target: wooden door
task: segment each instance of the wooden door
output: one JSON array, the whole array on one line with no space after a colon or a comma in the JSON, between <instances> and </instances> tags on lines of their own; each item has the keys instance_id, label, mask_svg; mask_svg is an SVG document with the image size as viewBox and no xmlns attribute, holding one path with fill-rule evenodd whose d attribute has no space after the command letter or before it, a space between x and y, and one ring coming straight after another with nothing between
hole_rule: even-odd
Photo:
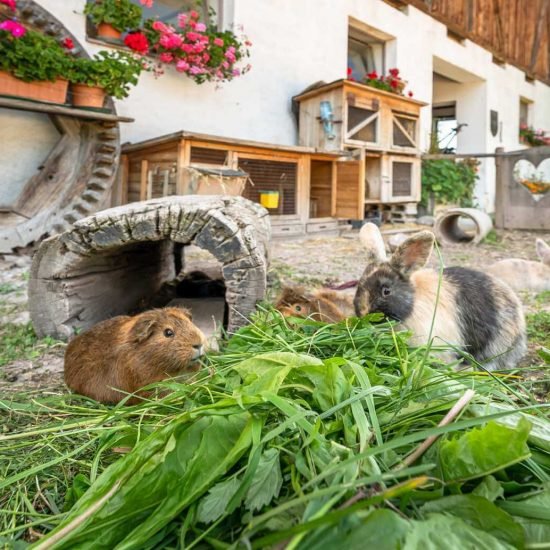
<instances>
[{"instance_id":1,"label":"wooden door","mask_svg":"<svg viewBox=\"0 0 550 550\"><path fill-rule=\"evenodd\" d=\"M364 151L361 151L359 160L351 160L339 161L335 163L335 179L333 183L333 216L346 219L360 220L364 219L365 186L365 164Z\"/></svg>"}]
</instances>

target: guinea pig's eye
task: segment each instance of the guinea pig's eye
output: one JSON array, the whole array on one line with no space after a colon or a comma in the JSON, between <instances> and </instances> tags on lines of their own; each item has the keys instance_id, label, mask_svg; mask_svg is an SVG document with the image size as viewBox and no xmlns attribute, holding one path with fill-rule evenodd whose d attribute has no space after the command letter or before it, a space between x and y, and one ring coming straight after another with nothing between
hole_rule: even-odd
<instances>
[{"instance_id":1,"label":"guinea pig's eye","mask_svg":"<svg viewBox=\"0 0 550 550\"><path fill-rule=\"evenodd\" d=\"M301 312L302 310L302 306L298 305L295 306L295 311L297 312Z\"/></svg>"},{"instance_id":2,"label":"guinea pig's eye","mask_svg":"<svg viewBox=\"0 0 550 550\"><path fill-rule=\"evenodd\" d=\"M173 337L174 335L174 331L172 329L168 328L164 330L164 336L168 338Z\"/></svg>"},{"instance_id":3,"label":"guinea pig's eye","mask_svg":"<svg viewBox=\"0 0 550 550\"><path fill-rule=\"evenodd\" d=\"M382 286L382 295L385 297L389 296L391 293L391 289L387 286Z\"/></svg>"}]
</instances>

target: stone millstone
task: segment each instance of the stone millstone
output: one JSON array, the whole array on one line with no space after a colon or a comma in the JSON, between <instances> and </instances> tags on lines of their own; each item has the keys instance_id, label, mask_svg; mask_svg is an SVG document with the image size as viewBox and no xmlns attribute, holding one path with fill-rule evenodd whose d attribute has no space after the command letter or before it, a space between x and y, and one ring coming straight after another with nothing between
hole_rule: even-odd
<instances>
[{"instance_id":1,"label":"stone millstone","mask_svg":"<svg viewBox=\"0 0 550 550\"><path fill-rule=\"evenodd\" d=\"M142 300L156 293L164 283L175 278L175 246L193 244L210 252L221 264L226 287L226 301L229 307L228 331L232 332L247 323L250 314L265 295L271 231L268 211L259 205L240 197L190 195L163 198L111 208L76 222L71 230L43 241L33 259L29 283L29 308L36 335L66 339L104 319L136 310Z\"/></svg>"}]
</instances>

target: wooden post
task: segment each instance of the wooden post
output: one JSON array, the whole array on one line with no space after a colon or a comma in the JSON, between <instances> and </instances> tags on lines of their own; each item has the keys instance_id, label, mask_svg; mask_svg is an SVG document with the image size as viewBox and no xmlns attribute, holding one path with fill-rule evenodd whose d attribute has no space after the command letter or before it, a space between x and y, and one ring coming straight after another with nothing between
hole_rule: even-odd
<instances>
[{"instance_id":1,"label":"wooden post","mask_svg":"<svg viewBox=\"0 0 550 550\"><path fill-rule=\"evenodd\" d=\"M331 192L331 216L336 218L336 208L337 202L336 204L337 192L337 162L332 160L332 169Z\"/></svg>"},{"instance_id":2,"label":"wooden post","mask_svg":"<svg viewBox=\"0 0 550 550\"><path fill-rule=\"evenodd\" d=\"M505 152L503 147L497 147L495 150L495 165L496 169L495 182L495 226L500 229L505 228L505 218L507 187L508 183L505 177L505 171L503 165L504 160L501 155Z\"/></svg>"},{"instance_id":3,"label":"wooden post","mask_svg":"<svg viewBox=\"0 0 550 550\"><path fill-rule=\"evenodd\" d=\"M191 142L183 139L178 143L177 163L176 186L176 195L186 195L186 187L185 168L189 166L190 162Z\"/></svg>"},{"instance_id":4,"label":"wooden post","mask_svg":"<svg viewBox=\"0 0 550 550\"><path fill-rule=\"evenodd\" d=\"M129 160L128 155L123 154L121 157L121 163L118 182L117 189L116 205L120 205L128 203L128 190L129 168Z\"/></svg>"},{"instance_id":5,"label":"wooden post","mask_svg":"<svg viewBox=\"0 0 550 550\"><path fill-rule=\"evenodd\" d=\"M297 215L299 215L302 223L308 223L310 216L310 202L311 180L311 157L309 155L300 157L297 168Z\"/></svg>"},{"instance_id":6,"label":"wooden post","mask_svg":"<svg viewBox=\"0 0 550 550\"><path fill-rule=\"evenodd\" d=\"M148 172L148 166L149 164L147 160L142 160L141 163L140 189L140 201L146 200L147 194Z\"/></svg>"}]
</instances>

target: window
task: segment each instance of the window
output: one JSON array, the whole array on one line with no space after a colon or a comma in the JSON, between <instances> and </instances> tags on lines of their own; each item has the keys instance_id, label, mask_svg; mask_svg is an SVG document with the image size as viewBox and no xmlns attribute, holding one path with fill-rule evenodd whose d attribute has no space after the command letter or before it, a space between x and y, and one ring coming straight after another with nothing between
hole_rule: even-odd
<instances>
[{"instance_id":1,"label":"window","mask_svg":"<svg viewBox=\"0 0 550 550\"><path fill-rule=\"evenodd\" d=\"M433 141L436 149L444 153L452 153L456 152L457 144L457 133L458 122L456 116L456 102L446 104L434 105L432 111L434 137Z\"/></svg>"},{"instance_id":2,"label":"window","mask_svg":"<svg viewBox=\"0 0 550 550\"><path fill-rule=\"evenodd\" d=\"M348 67L352 69L352 77L357 80L361 80L368 72L376 71L379 75L385 72L384 62L384 42L378 38L362 32L350 27L348 35Z\"/></svg>"},{"instance_id":3,"label":"window","mask_svg":"<svg viewBox=\"0 0 550 550\"><path fill-rule=\"evenodd\" d=\"M221 18L222 0L204 0L200 1L194 0L155 0L152 8L143 7L143 13L145 18L157 18L165 23L173 25L177 27L177 14L194 10L201 12L201 21L207 21L209 13L215 12L212 16L212 20L219 25ZM131 0L132 3L141 6L140 0Z\"/></svg>"},{"instance_id":4,"label":"window","mask_svg":"<svg viewBox=\"0 0 550 550\"><path fill-rule=\"evenodd\" d=\"M519 123L520 127L523 126L529 126L531 121L531 116L533 102L520 97L519 116Z\"/></svg>"}]
</instances>

